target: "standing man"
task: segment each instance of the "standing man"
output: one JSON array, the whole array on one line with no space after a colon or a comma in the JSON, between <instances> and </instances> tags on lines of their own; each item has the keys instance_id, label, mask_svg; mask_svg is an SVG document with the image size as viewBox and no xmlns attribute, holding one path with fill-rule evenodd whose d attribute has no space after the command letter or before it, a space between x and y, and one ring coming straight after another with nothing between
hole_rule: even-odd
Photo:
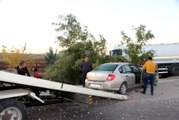
<instances>
[{"instance_id":1,"label":"standing man","mask_svg":"<svg viewBox=\"0 0 179 120\"><path fill-rule=\"evenodd\" d=\"M148 84L148 80L150 80L151 91L151 95L154 95L154 82L155 74L157 73L155 73L157 69L157 65L152 61L152 57L148 57L148 61L144 64L143 69L145 72L146 70L146 75L144 79L144 87L143 94L146 94L147 84Z\"/></svg>"},{"instance_id":2,"label":"standing man","mask_svg":"<svg viewBox=\"0 0 179 120\"><path fill-rule=\"evenodd\" d=\"M30 76L30 74L27 68L25 61L22 61L18 64L20 65L16 67L16 69L19 75Z\"/></svg>"},{"instance_id":3,"label":"standing man","mask_svg":"<svg viewBox=\"0 0 179 120\"><path fill-rule=\"evenodd\" d=\"M82 71L82 82L84 88L85 86L85 81L87 73L92 70L92 65L89 61L89 58L87 57L85 57L84 62L83 62L81 67Z\"/></svg>"}]
</instances>

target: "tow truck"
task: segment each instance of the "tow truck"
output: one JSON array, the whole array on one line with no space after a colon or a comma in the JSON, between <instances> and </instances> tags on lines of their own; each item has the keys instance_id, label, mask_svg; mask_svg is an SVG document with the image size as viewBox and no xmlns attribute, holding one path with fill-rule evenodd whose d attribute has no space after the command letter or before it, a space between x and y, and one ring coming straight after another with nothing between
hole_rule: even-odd
<instances>
[{"instance_id":1,"label":"tow truck","mask_svg":"<svg viewBox=\"0 0 179 120\"><path fill-rule=\"evenodd\" d=\"M114 93L86 88L79 86L61 83L43 79L39 79L31 77L24 76L9 72L5 71L0 71L0 120L6 119L9 120L27 120L26 106L24 102L30 99L36 100L37 101L43 105L45 102L37 93L36 91L45 90L47 90L51 92L60 93L55 95L59 95L63 92L68 92L76 94L80 94L108 98L120 100L126 100L130 98L126 95L122 95Z\"/></svg>"}]
</instances>

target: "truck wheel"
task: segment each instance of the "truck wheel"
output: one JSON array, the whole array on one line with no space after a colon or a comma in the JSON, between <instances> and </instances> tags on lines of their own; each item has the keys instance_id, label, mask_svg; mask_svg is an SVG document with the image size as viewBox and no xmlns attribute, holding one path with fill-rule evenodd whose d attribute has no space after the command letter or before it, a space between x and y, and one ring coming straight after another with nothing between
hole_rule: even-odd
<instances>
[{"instance_id":1,"label":"truck wheel","mask_svg":"<svg viewBox=\"0 0 179 120\"><path fill-rule=\"evenodd\" d=\"M179 64L174 64L170 66L170 73L175 76L178 75L179 75Z\"/></svg>"},{"instance_id":2,"label":"truck wheel","mask_svg":"<svg viewBox=\"0 0 179 120\"><path fill-rule=\"evenodd\" d=\"M125 95L127 92L127 84L125 82L121 84L119 91L120 94Z\"/></svg>"},{"instance_id":3,"label":"truck wheel","mask_svg":"<svg viewBox=\"0 0 179 120\"><path fill-rule=\"evenodd\" d=\"M16 99L3 99L5 100L0 100L0 120L27 120L26 108L24 104L23 104L19 101Z\"/></svg>"}]
</instances>

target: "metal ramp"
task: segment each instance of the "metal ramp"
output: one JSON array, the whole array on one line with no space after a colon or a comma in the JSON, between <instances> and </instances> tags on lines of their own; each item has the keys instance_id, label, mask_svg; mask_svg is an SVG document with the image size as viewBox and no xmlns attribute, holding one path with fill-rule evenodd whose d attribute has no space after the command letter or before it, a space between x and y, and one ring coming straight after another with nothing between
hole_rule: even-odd
<instances>
[{"instance_id":1,"label":"metal ramp","mask_svg":"<svg viewBox=\"0 0 179 120\"><path fill-rule=\"evenodd\" d=\"M6 72L4 71L0 71L0 82L10 83L23 85L26 86L42 88L47 89L61 91L69 92L73 93L77 93L87 95L97 96L100 97L116 99L123 100L127 100L128 98L128 96L124 95L116 94L108 92L98 90L88 89L90 88L85 88L78 86L66 84L61 83L57 82L49 81L50 80L39 79L31 77L24 76L11 73Z\"/></svg>"}]
</instances>

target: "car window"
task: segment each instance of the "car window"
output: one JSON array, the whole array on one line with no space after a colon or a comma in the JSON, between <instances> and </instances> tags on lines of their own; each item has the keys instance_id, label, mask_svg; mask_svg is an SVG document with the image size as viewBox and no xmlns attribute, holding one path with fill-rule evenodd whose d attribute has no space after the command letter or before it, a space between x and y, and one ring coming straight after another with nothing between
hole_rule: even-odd
<instances>
[{"instance_id":1,"label":"car window","mask_svg":"<svg viewBox=\"0 0 179 120\"><path fill-rule=\"evenodd\" d=\"M123 66L122 65L119 69L120 74L121 73L125 73L125 70Z\"/></svg>"},{"instance_id":2,"label":"car window","mask_svg":"<svg viewBox=\"0 0 179 120\"><path fill-rule=\"evenodd\" d=\"M134 65L130 65L130 67L132 71L132 72L137 73L139 73L140 72L138 68Z\"/></svg>"},{"instance_id":3,"label":"car window","mask_svg":"<svg viewBox=\"0 0 179 120\"><path fill-rule=\"evenodd\" d=\"M125 65L123 66L125 70L125 73L132 73L132 71L130 67L128 66L130 65Z\"/></svg>"},{"instance_id":4,"label":"car window","mask_svg":"<svg viewBox=\"0 0 179 120\"><path fill-rule=\"evenodd\" d=\"M94 71L114 71L118 65L119 64L103 64L94 69Z\"/></svg>"},{"instance_id":5,"label":"car window","mask_svg":"<svg viewBox=\"0 0 179 120\"><path fill-rule=\"evenodd\" d=\"M119 70L120 73L132 73L132 71L130 67L128 66L130 65L124 65L120 67Z\"/></svg>"}]
</instances>

